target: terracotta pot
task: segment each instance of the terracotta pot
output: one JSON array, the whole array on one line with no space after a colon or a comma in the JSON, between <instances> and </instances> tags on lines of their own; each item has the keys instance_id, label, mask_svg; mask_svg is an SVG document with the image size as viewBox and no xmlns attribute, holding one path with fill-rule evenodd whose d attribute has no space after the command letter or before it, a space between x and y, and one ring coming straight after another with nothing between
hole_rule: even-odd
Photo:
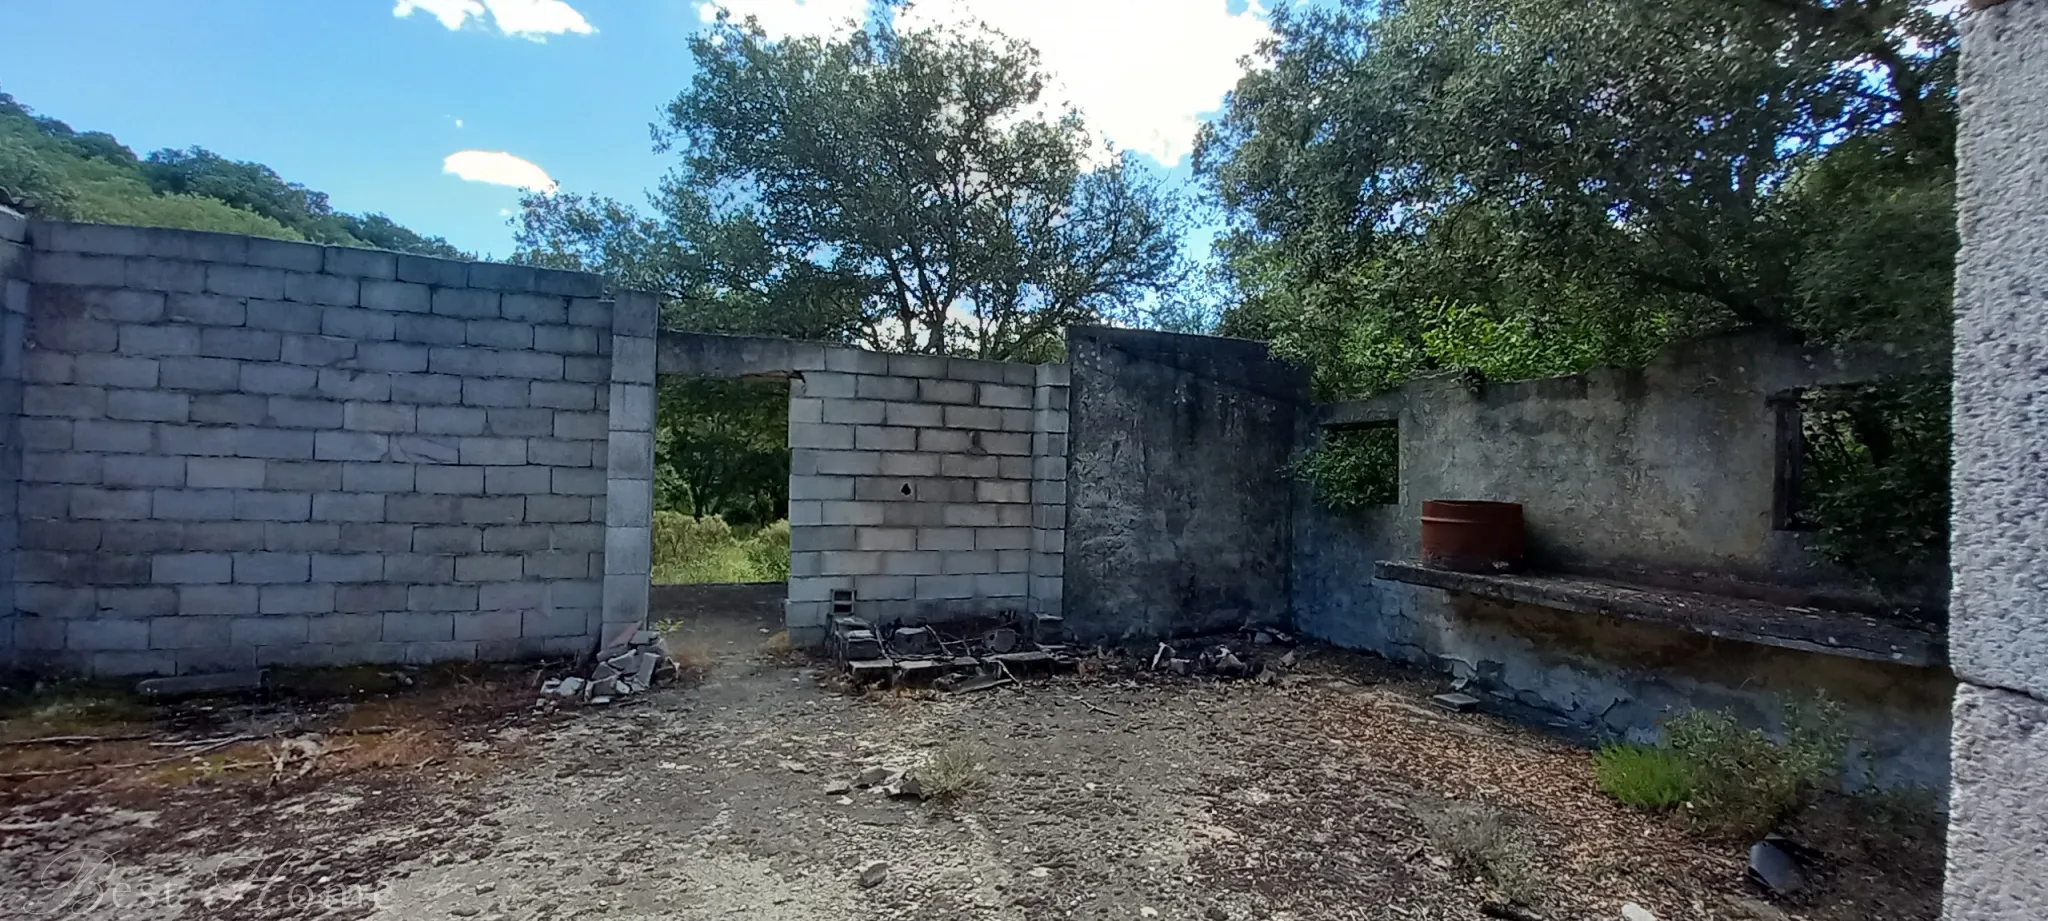
<instances>
[{"instance_id":1,"label":"terracotta pot","mask_svg":"<svg viewBox=\"0 0 2048 921\"><path fill-rule=\"evenodd\" d=\"M1458 500L1429 500L1424 502L1421 519L1422 558L1425 565L1462 572L1512 572L1521 568L1524 554L1524 522L1522 504L1509 502Z\"/></svg>"}]
</instances>

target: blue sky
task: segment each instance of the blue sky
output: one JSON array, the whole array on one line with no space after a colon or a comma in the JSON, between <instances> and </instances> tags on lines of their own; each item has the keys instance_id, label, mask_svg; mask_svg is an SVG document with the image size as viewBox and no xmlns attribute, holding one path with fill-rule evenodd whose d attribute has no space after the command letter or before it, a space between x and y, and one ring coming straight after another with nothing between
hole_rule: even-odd
<instances>
[{"instance_id":1,"label":"blue sky","mask_svg":"<svg viewBox=\"0 0 2048 921\"><path fill-rule=\"evenodd\" d=\"M687 39L704 21L700 0L11 0L0 40L0 87L35 109L84 130L106 130L139 152L200 144L228 157L266 163L286 178L326 192L340 211L375 211L479 254L508 255L512 237L504 212L517 206L516 182L537 167L565 190L613 196L638 203L670 163L651 151L647 125L690 78ZM1241 0L926 0L916 15L932 21L976 17L1037 44L1066 97L1110 140L1183 179L1196 119L1216 108L1239 69L1234 60L1265 32L1262 11ZM865 0L713 0L758 16L773 34L826 31Z\"/></svg>"}]
</instances>

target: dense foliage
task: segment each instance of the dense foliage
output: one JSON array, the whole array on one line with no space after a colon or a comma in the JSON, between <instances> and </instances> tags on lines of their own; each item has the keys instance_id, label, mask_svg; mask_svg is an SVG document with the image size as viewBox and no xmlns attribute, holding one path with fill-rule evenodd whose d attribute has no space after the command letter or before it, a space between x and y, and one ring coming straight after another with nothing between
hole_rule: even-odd
<instances>
[{"instance_id":1,"label":"dense foliage","mask_svg":"<svg viewBox=\"0 0 2048 921\"><path fill-rule=\"evenodd\" d=\"M466 256L439 237L424 237L378 214L354 215L334 211L324 194L287 181L263 164L229 160L201 147L159 150L142 159L108 133L76 131L58 119L39 116L7 94L0 92L0 197L52 218L224 232L460 258Z\"/></svg>"},{"instance_id":2,"label":"dense foliage","mask_svg":"<svg viewBox=\"0 0 2048 921\"><path fill-rule=\"evenodd\" d=\"M719 21L690 40L697 73L654 127L658 150L677 153L680 162L650 197L653 216L609 199L538 195L527 198L518 236L521 259L551 266L592 268L669 296L672 324L711 330L779 333L843 340L882 350L1030 360L1054 356L1066 325L1128 316L1180 279L1181 209L1153 175L1126 156L1100 148L1075 112L1052 107L1042 96L1047 80L1031 47L986 30L896 31L881 20L843 37L770 39L753 24Z\"/></svg>"},{"instance_id":3,"label":"dense foliage","mask_svg":"<svg viewBox=\"0 0 2048 921\"><path fill-rule=\"evenodd\" d=\"M1600 362L1636 362L1670 338L1736 325L1767 327L1792 336L1871 337L1938 347L1948 327L1948 285L1955 247L1953 212L1956 36L1953 21L1912 0L1700 0L1647 4L1616 0L1352 0L1337 6L1286 6L1275 14L1276 35L1200 139L1196 166L1231 219L1218 251L1239 295L1224 329L1272 340L1281 351L1311 363L1326 396L1385 390L1418 368L1491 365L1516 376L1572 372Z\"/></svg>"},{"instance_id":4,"label":"dense foliage","mask_svg":"<svg viewBox=\"0 0 2048 921\"><path fill-rule=\"evenodd\" d=\"M652 536L652 580L658 584L677 584L774 582L788 579L790 527L785 520L756 528L735 528L717 516L695 517L667 510L654 512Z\"/></svg>"},{"instance_id":5,"label":"dense foliage","mask_svg":"<svg viewBox=\"0 0 2048 921\"><path fill-rule=\"evenodd\" d=\"M1936 376L1811 391L1803 396L1801 411L1803 446L1799 524L1813 531L1812 544L1824 557L1880 587L1909 591L1945 580L1948 542L1950 447L1950 390L1948 378Z\"/></svg>"}]
</instances>

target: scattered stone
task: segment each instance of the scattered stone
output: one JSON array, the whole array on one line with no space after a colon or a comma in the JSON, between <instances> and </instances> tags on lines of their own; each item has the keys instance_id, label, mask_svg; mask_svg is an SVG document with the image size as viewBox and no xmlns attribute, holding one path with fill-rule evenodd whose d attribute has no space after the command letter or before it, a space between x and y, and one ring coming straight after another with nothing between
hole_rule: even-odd
<instances>
[{"instance_id":1,"label":"scattered stone","mask_svg":"<svg viewBox=\"0 0 2048 921\"><path fill-rule=\"evenodd\" d=\"M854 778L853 785L864 788L881 786L889 783L904 772L900 770L882 766L875 766L864 770Z\"/></svg>"},{"instance_id":2,"label":"scattered stone","mask_svg":"<svg viewBox=\"0 0 2048 921\"><path fill-rule=\"evenodd\" d=\"M1648 909L1633 902L1623 903L1620 913L1625 921L1657 921L1656 915Z\"/></svg>"},{"instance_id":3,"label":"scattered stone","mask_svg":"<svg viewBox=\"0 0 2048 921\"><path fill-rule=\"evenodd\" d=\"M902 773L883 788L885 794L893 798L905 798L914 797L921 800L925 798L921 781L914 773Z\"/></svg>"},{"instance_id":4,"label":"scattered stone","mask_svg":"<svg viewBox=\"0 0 2048 921\"><path fill-rule=\"evenodd\" d=\"M786 770L801 774L809 772L809 767L799 762L792 760L784 760L780 762L780 766Z\"/></svg>"},{"instance_id":5,"label":"scattered stone","mask_svg":"<svg viewBox=\"0 0 2048 921\"><path fill-rule=\"evenodd\" d=\"M1204 914L1205 918L1209 921L1228 921L1229 915L1227 910L1217 905L1210 905L1205 909Z\"/></svg>"},{"instance_id":6,"label":"scattered stone","mask_svg":"<svg viewBox=\"0 0 2048 921\"><path fill-rule=\"evenodd\" d=\"M497 884L490 882L483 882L475 885L473 892L480 895L492 893L495 889Z\"/></svg>"},{"instance_id":7,"label":"scattered stone","mask_svg":"<svg viewBox=\"0 0 2048 921\"><path fill-rule=\"evenodd\" d=\"M1028 871L1028 874L1034 878L1043 879L1049 877L1051 873L1050 868L1041 866L1035 867Z\"/></svg>"},{"instance_id":8,"label":"scattered stone","mask_svg":"<svg viewBox=\"0 0 2048 921\"><path fill-rule=\"evenodd\" d=\"M889 870L889 865L884 861L876 860L864 865L859 872L859 883L864 888L872 888L879 885L886 880Z\"/></svg>"},{"instance_id":9,"label":"scattered stone","mask_svg":"<svg viewBox=\"0 0 2048 921\"><path fill-rule=\"evenodd\" d=\"M1788 852L1770 839L1754 843L1749 851L1749 876L1779 896L1790 895L1802 890L1806 884L1797 862Z\"/></svg>"},{"instance_id":10,"label":"scattered stone","mask_svg":"<svg viewBox=\"0 0 2048 921\"><path fill-rule=\"evenodd\" d=\"M1481 701L1472 695L1460 692L1449 692L1435 695L1430 699L1441 708L1451 712L1463 713L1471 711L1477 708Z\"/></svg>"},{"instance_id":11,"label":"scattered stone","mask_svg":"<svg viewBox=\"0 0 2048 921\"><path fill-rule=\"evenodd\" d=\"M1140 907L1139 915L1142 917L1148 918L1157 917L1159 913L1157 909L1148 906Z\"/></svg>"},{"instance_id":12,"label":"scattered stone","mask_svg":"<svg viewBox=\"0 0 2048 921\"><path fill-rule=\"evenodd\" d=\"M1291 669L1296 667L1298 663L1298 658L1297 653L1293 651L1289 651L1281 657L1278 663L1281 668Z\"/></svg>"},{"instance_id":13,"label":"scattered stone","mask_svg":"<svg viewBox=\"0 0 2048 921\"><path fill-rule=\"evenodd\" d=\"M570 698L579 696L583 693L586 683L583 678L573 676L559 679L551 679L543 685L542 694Z\"/></svg>"},{"instance_id":14,"label":"scattered stone","mask_svg":"<svg viewBox=\"0 0 2048 921\"><path fill-rule=\"evenodd\" d=\"M853 786L850 782L843 780L834 780L826 783L823 790L824 794L830 796L842 795L851 791Z\"/></svg>"}]
</instances>

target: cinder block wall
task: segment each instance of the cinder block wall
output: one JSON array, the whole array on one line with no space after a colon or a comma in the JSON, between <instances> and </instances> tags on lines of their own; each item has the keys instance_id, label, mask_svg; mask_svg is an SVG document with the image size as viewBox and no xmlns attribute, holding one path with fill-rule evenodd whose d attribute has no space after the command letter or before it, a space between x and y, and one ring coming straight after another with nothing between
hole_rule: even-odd
<instances>
[{"instance_id":1,"label":"cinder block wall","mask_svg":"<svg viewBox=\"0 0 2048 921\"><path fill-rule=\"evenodd\" d=\"M20 422L23 350L30 290L27 278L30 266L26 219L11 210L0 208L0 668L15 663L14 643L15 615L14 568L18 537L17 499L22 457Z\"/></svg>"},{"instance_id":2,"label":"cinder block wall","mask_svg":"<svg viewBox=\"0 0 2048 921\"><path fill-rule=\"evenodd\" d=\"M21 401L20 548L15 555L14 643L24 664L112 673L172 673L272 665L410 661L582 652L605 621L607 493L631 503L636 453L651 453L651 428L654 303L643 295L616 312L595 276L214 234L35 221L26 227L32 263ZM640 565L638 610L645 609L645 564ZM618 378L644 378L648 385L612 387ZM613 567L631 573L633 553Z\"/></svg>"},{"instance_id":3,"label":"cinder block wall","mask_svg":"<svg viewBox=\"0 0 2048 921\"><path fill-rule=\"evenodd\" d=\"M787 621L796 642L816 640L829 620L834 590L852 591L860 615L881 622L938 622L968 616L1058 610L1062 570L1067 384L1064 367L824 348L821 370L795 369L790 410L792 567Z\"/></svg>"}]
</instances>

